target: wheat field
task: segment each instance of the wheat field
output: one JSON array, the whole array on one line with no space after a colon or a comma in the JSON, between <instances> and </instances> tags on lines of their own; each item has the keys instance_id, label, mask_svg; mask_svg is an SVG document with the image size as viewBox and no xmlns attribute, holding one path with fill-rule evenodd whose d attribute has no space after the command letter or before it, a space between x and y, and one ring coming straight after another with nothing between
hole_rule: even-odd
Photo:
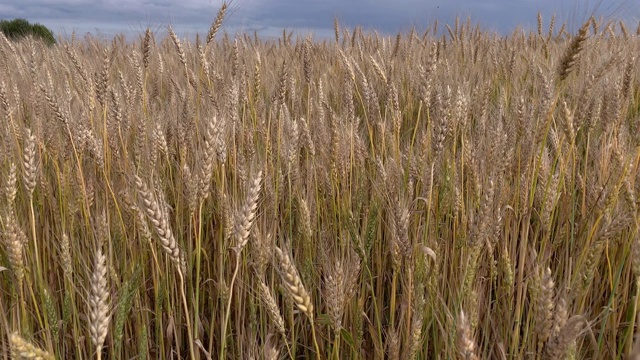
<instances>
[{"instance_id":1,"label":"wheat field","mask_svg":"<svg viewBox=\"0 0 640 360\"><path fill-rule=\"evenodd\" d=\"M223 5L207 36L189 42L168 29L166 38L147 30L134 39L71 38L51 47L31 38L13 42L0 34L0 358L10 359L640 359L640 348L634 346L640 290L640 94L638 64L640 33L618 22L587 19L575 33L539 15L537 31L518 30L504 37L460 20L388 37L335 23L335 39L317 39L284 32L280 38L261 39L253 34L231 35L220 30L228 7Z\"/></svg>"}]
</instances>

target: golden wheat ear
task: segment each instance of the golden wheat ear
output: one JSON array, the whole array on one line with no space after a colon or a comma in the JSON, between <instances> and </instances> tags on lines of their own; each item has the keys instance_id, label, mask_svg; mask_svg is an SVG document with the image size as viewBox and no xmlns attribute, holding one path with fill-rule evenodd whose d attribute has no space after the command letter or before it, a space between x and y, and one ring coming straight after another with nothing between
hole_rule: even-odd
<instances>
[{"instance_id":1,"label":"golden wheat ear","mask_svg":"<svg viewBox=\"0 0 640 360\"><path fill-rule=\"evenodd\" d=\"M636 334L633 347L628 357L626 358L629 360L640 360L640 334Z\"/></svg>"},{"instance_id":2,"label":"golden wheat ear","mask_svg":"<svg viewBox=\"0 0 640 360\"><path fill-rule=\"evenodd\" d=\"M560 61L558 69L558 79L561 81L565 80L569 75L575 66L575 64L583 48L584 43L587 38L588 29L592 21L591 18L589 21L585 22L579 30L577 35L572 39L569 45Z\"/></svg>"},{"instance_id":3,"label":"golden wheat ear","mask_svg":"<svg viewBox=\"0 0 640 360\"><path fill-rule=\"evenodd\" d=\"M457 343L458 351L462 359L471 360L478 360L480 359L477 353L477 346L474 337L472 333L471 326L467 317L462 309L458 318L457 324L457 328L458 338Z\"/></svg>"},{"instance_id":4,"label":"golden wheat ear","mask_svg":"<svg viewBox=\"0 0 640 360\"><path fill-rule=\"evenodd\" d=\"M259 280L258 288L260 297L264 304L267 311L268 316L273 322L276 329L280 334L284 336L286 331L284 319L282 317L276 301L274 297L273 297L269 288L262 280Z\"/></svg>"},{"instance_id":5,"label":"golden wheat ear","mask_svg":"<svg viewBox=\"0 0 640 360\"><path fill-rule=\"evenodd\" d=\"M586 322L584 316L577 315L570 318L566 323L559 331L557 335L548 340L545 346L543 356L544 360L562 359L569 349L572 344L582 332L585 328Z\"/></svg>"},{"instance_id":6,"label":"golden wheat ear","mask_svg":"<svg viewBox=\"0 0 640 360\"><path fill-rule=\"evenodd\" d=\"M50 360L54 360L55 356L44 350L43 350L32 344L15 332L9 335L9 342L11 349L11 355L12 359L21 360L26 360L31 359L35 360L39 359Z\"/></svg>"},{"instance_id":7,"label":"golden wheat ear","mask_svg":"<svg viewBox=\"0 0 640 360\"><path fill-rule=\"evenodd\" d=\"M275 253L277 264L280 270L280 274L285 286L292 297L297 307L311 319L314 319L313 310L313 306L310 295L306 290L297 271L288 254L284 253L282 249L275 247Z\"/></svg>"},{"instance_id":8,"label":"golden wheat ear","mask_svg":"<svg viewBox=\"0 0 640 360\"><path fill-rule=\"evenodd\" d=\"M141 199L142 209L151 222L157 234L163 249L180 271L184 274L186 270L186 266L185 259L173 234L166 211L162 208L153 193L139 176L135 175L134 180L136 189Z\"/></svg>"},{"instance_id":9,"label":"golden wheat ear","mask_svg":"<svg viewBox=\"0 0 640 360\"><path fill-rule=\"evenodd\" d=\"M100 246L97 247L94 258L94 270L91 276L89 303L89 325L91 340L95 347L99 359L107 335L110 320L108 300L109 294L107 283L107 273L106 256L104 255Z\"/></svg>"}]
</instances>

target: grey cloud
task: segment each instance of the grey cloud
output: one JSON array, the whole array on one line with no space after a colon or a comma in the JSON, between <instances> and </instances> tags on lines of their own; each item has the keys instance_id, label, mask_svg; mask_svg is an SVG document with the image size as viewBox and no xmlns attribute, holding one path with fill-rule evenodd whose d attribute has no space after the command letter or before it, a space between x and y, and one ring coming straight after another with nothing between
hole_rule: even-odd
<instances>
[{"instance_id":1,"label":"grey cloud","mask_svg":"<svg viewBox=\"0 0 640 360\"><path fill-rule=\"evenodd\" d=\"M460 14L464 18L471 16L474 22L478 21L487 25L493 25L502 30L507 30L529 17L535 21L536 11L532 11L533 7L522 1L433 1L427 2L423 1L409 0L393 3L389 1L375 0L362 0L347 2L332 1L328 2L300 1L294 4L290 1L279 0L267 2L257 2L257 6L247 12L249 17L254 21L277 27L291 27L298 24L304 24L309 26L331 28L334 17L338 18L341 24L349 27L360 26L368 28L375 28L380 31L392 33L405 30L411 26L426 27L437 18L442 22L452 22L456 14ZM312 16L308 13L312 8Z\"/></svg>"},{"instance_id":2,"label":"grey cloud","mask_svg":"<svg viewBox=\"0 0 640 360\"><path fill-rule=\"evenodd\" d=\"M282 28L315 31L320 37L332 33L333 19L338 18L341 25L351 28L358 26L389 34L407 30L412 26L423 30L437 19L442 23L452 23L457 13L465 22L467 16L471 16L473 23L479 23L484 27L506 33L510 32L518 25L528 28L535 27L537 11L542 11L547 22L553 12L558 12L560 23L563 19L576 22L587 17L600 0L585 0L576 4L567 0L431 0L427 1L413 0L341 0L234 0L225 23L225 28L231 32L256 30L261 34L278 34ZM24 0L18 4L12 1L10 5L3 4L4 0L0 0L0 14L6 18L22 17L50 26L55 32L64 29L67 33L75 29L79 32L99 30L108 35L121 32L137 34L149 25L155 28L171 24L178 33L206 33L218 10L222 0L104 0L99 2L90 0ZM637 21L640 14L640 5L630 0L602 0L599 10L601 15L625 18Z\"/></svg>"}]
</instances>

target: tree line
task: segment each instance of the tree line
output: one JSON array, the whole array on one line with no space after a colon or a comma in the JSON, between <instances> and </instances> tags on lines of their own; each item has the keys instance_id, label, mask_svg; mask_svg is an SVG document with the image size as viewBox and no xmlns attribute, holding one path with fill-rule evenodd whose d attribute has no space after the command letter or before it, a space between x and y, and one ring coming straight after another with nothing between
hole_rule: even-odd
<instances>
[{"instance_id":1,"label":"tree line","mask_svg":"<svg viewBox=\"0 0 640 360\"><path fill-rule=\"evenodd\" d=\"M31 24L25 19L18 18L20 19L6 20L0 20L0 31L2 31L6 37L12 40L18 40L27 36L32 36L36 38L40 38L48 44L52 45L56 43L54 35L47 27L38 23Z\"/></svg>"}]
</instances>

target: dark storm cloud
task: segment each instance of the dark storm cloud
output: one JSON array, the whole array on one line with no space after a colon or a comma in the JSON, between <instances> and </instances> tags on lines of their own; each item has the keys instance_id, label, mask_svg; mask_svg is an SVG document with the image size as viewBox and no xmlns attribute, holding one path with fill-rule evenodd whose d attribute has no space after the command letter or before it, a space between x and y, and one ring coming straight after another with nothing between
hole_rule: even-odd
<instances>
[{"instance_id":1,"label":"dark storm cloud","mask_svg":"<svg viewBox=\"0 0 640 360\"><path fill-rule=\"evenodd\" d=\"M525 28L536 27L536 13L541 10L547 23L552 13L558 13L558 22L566 21L578 23L589 17L594 9L598 8L598 14L609 17L621 17L629 21L637 21L640 14L640 6L636 1L614 0L456 0L432 0L428 1L412 0L353 0L349 1L329 0L233 0L225 25L228 31L257 31L261 34L272 35L278 34L282 28L306 30L328 37L332 32L333 19L337 18L342 26L351 28L358 26L389 34L407 30L413 26L423 30L437 19L442 23L452 23L458 14L464 22L469 15L474 23L480 23L483 27L505 33L511 32L519 25ZM221 0L101 0L24 0L18 3L6 0L0 0L0 17L9 19L19 17L44 24L56 32L69 33L74 30L80 33L88 31L109 35L120 32L138 34L148 26L157 29L164 29L170 23L177 32L187 35L206 33L221 4Z\"/></svg>"}]
</instances>

